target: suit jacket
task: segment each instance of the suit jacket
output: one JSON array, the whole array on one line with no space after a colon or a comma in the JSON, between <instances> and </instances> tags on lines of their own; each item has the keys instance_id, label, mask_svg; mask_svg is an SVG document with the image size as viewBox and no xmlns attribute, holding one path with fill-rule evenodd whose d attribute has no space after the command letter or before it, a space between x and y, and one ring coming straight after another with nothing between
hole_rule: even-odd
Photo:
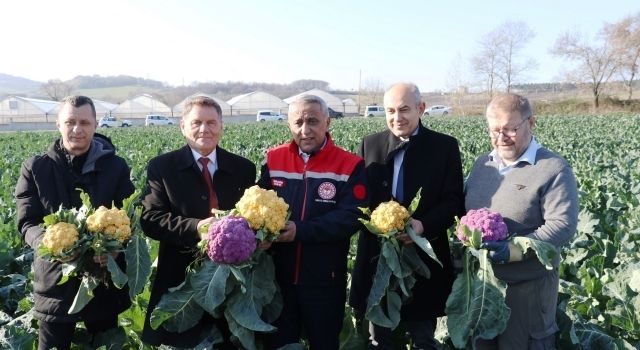
<instances>
[{"instance_id":1,"label":"suit jacket","mask_svg":"<svg viewBox=\"0 0 640 350\"><path fill-rule=\"evenodd\" d=\"M412 217L422 222L425 231L423 236L429 240L444 267L442 268L418 248L419 255L431 271L431 279L426 279L418 275L413 290L413 299L402 308L402 320L421 320L430 319L444 314L444 307L454 279L452 264L446 231L454 222L454 216L463 214L464 204L462 166L457 142L455 138L430 130L419 124L418 134L411 136L404 157L404 200L402 204L407 207L415 196L418 190L422 188L420 203ZM362 142L359 151L365 162L371 196L370 209L374 209L381 203L392 199L393 161L401 140L387 130L365 137ZM365 313L367 299L372 283L372 278L376 270L377 258L380 253L380 242L374 235L363 230L359 238L349 303L360 313Z\"/></svg>"},{"instance_id":2,"label":"suit jacket","mask_svg":"<svg viewBox=\"0 0 640 350\"><path fill-rule=\"evenodd\" d=\"M180 284L185 280L186 269L199 255L196 245L200 240L196 224L201 220L211 216L208 199L208 189L189 146L153 158L149 163L147 171L147 184L143 197L143 210L140 221L142 228L147 236L160 242L159 246L157 271L153 283L142 337L145 342L154 345L165 344L177 346L195 346L202 330L202 323L182 333L171 333L160 327L155 331L150 327L149 320L151 313L165 292L170 288ZM213 176L213 182L218 199L219 209L224 210L232 209L243 194L245 189L254 185L256 177L256 167L251 161L217 147L217 170Z\"/></svg>"}]
</instances>

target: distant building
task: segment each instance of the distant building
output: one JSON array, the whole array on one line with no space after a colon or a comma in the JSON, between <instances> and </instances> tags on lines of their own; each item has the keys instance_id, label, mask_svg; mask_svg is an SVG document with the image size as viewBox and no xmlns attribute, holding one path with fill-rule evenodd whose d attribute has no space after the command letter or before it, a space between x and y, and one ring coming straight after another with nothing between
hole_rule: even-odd
<instances>
[{"instance_id":1,"label":"distant building","mask_svg":"<svg viewBox=\"0 0 640 350\"><path fill-rule=\"evenodd\" d=\"M222 111L223 116L231 116L231 107L228 103L221 99L212 95L203 93L196 93L186 98L182 101L174 106L173 110L175 116L181 116L182 114L184 103L189 99L198 96L205 96L211 98L217 102L220 106Z\"/></svg>"},{"instance_id":2,"label":"distant building","mask_svg":"<svg viewBox=\"0 0 640 350\"><path fill-rule=\"evenodd\" d=\"M96 111L96 116L98 119L104 116L113 116L115 109L120 105L96 99L91 99L93 100Z\"/></svg>"},{"instance_id":3,"label":"distant building","mask_svg":"<svg viewBox=\"0 0 640 350\"><path fill-rule=\"evenodd\" d=\"M227 101L230 106L231 111L230 115L249 115L256 114L258 110L270 110L285 114L288 108L288 104L276 96L265 92L256 91L253 92L237 96Z\"/></svg>"},{"instance_id":4,"label":"distant building","mask_svg":"<svg viewBox=\"0 0 640 350\"><path fill-rule=\"evenodd\" d=\"M158 114L168 116L172 116L172 110L167 105L147 94L143 94L123 102L114 109L113 112L118 117L123 119L127 118L128 119L144 118L147 114Z\"/></svg>"},{"instance_id":5,"label":"distant building","mask_svg":"<svg viewBox=\"0 0 640 350\"><path fill-rule=\"evenodd\" d=\"M9 96L0 102L0 123L6 124L14 122L54 122L56 118L59 102L55 101L30 98L15 96Z\"/></svg>"},{"instance_id":6,"label":"distant building","mask_svg":"<svg viewBox=\"0 0 640 350\"><path fill-rule=\"evenodd\" d=\"M342 100L338 97L332 94L322 90L318 89L312 89L290 97L283 100L288 104L289 104L297 98L303 95L313 95L317 96L321 98L327 103L328 107L338 112L341 112L345 114L357 114L357 105L350 99Z\"/></svg>"}]
</instances>

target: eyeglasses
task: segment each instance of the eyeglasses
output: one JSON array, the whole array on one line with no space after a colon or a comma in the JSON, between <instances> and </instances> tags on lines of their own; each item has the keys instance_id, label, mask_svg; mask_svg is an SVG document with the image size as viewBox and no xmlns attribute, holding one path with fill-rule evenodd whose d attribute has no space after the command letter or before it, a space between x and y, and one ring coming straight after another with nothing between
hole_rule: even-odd
<instances>
[{"instance_id":1,"label":"eyeglasses","mask_svg":"<svg viewBox=\"0 0 640 350\"><path fill-rule=\"evenodd\" d=\"M488 130L491 137L496 139L502 134L507 137L512 138L516 136L517 136L517 132L520 128L526 121L530 119L531 116L529 116L516 125L514 128L501 130Z\"/></svg>"}]
</instances>

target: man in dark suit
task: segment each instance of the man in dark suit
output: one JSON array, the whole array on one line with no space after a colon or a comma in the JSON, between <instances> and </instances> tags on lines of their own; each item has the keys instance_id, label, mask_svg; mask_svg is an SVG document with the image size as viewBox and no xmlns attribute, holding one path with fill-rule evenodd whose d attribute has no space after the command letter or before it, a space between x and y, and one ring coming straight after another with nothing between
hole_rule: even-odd
<instances>
[{"instance_id":1,"label":"man in dark suit","mask_svg":"<svg viewBox=\"0 0 640 350\"><path fill-rule=\"evenodd\" d=\"M213 324L211 318L206 316L194 327L182 333L170 332L161 327L155 330L150 327L149 318L162 296L169 288L177 286L184 281L187 267L198 257L197 244L200 240L199 228L215 220L211 215L211 208L226 210L233 208L246 189L254 184L256 176L256 166L248 160L218 147L218 143L223 131L221 106L211 98L199 96L186 101L180 126L188 144L177 150L156 157L149 162L147 173L147 185L142 202L144 207L140 222L146 235L160 242L157 269L148 306L142 338L144 342L153 345L164 344L179 347L194 347L211 333ZM224 336L228 336L228 329L218 321L218 325Z\"/></svg>"},{"instance_id":2,"label":"man in dark suit","mask_svg":"<svg viewBox=\"0 0 640 350\"><path fill-rule=\"evenodd\" d=\"M416 275L417 280L413 288L413 299L401 309L401 326L408 331L416 348L423 349L436 349L433 337L437 317L444 314L444 307L453 282L453 271L446 231L453 224L455 215L462 215L464 202L462 168L457 141L452 137L426 129L419 120L425 109L419 90L414 84L402 83L393 86L383 95L388 130L367 136L362 141L359 153L365 160L371 198L370 208L374 209L381 203L394 199L407 208L418 191L422 187L421 200L411 219L411 224L416 233L428 239L444 267L441 267L419 249L416 249L431 272L431 279ZM374 235L364 231L360 234L349 303L363 316L380 252L380 243ZM369 349L394 349L391 329L369 324L370 340ZM406 244L413 244L410 236L403 234L397 237Z\"/></svg>"}]
</instances>

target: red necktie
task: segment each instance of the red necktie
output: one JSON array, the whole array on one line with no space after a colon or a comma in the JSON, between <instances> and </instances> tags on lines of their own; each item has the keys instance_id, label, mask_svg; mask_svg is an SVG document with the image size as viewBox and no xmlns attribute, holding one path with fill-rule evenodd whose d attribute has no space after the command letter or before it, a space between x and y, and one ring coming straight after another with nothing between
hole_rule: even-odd
<instances>
[{"instance_id":1,"label":"red necktie","mask_svg":"<svg viewBox=\"0 0 640 350\"><path fill-rule=\"evenodd\" d=\"M198 161L202 164L202 175L208 188L209 192L209 209L218 209L218 202L216 193L213 186L212 177L209 171L208 167L208 163L210 159L205 157L201 157Z\"/></svg>"}]
</instances>

